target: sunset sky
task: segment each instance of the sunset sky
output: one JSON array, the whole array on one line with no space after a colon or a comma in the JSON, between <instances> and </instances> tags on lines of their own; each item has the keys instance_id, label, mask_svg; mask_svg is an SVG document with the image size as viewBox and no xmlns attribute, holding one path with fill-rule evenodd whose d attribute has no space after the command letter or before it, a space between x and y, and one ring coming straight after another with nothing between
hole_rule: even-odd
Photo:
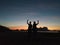
<instances>
[{"instance_id":1,"label":"sunset sky","mask_svg":"<svg viewBox=\"0 0 60 45\"><path fill-rule=\"evenodd\" d=\"M0 0L0 25L6 26L13 29L18 29L16 28L21 29L26 29L27 27L28 26L26 22L27 22L27 20L28 18L31 22L32 20L32 24L34 20L35 21L39 20L40 21L38 27L44 27L45 26L52 30L56 29L54 30L60 30L60 0Z\"/></svg>"}]
</instances>

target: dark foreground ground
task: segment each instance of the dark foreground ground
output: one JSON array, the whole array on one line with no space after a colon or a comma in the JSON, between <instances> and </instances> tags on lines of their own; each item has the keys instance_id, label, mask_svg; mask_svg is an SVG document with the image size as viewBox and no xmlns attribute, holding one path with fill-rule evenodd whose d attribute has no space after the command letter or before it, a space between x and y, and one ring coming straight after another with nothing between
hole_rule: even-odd
<instances>
[{"instance_id":1,"label":"dark foreground ground","mask_svg":"<svg viewBox=\"0 0 60 45\"><path fill-rule=\"evenodd\" d=\"M0 35L0 45L60 45L60 34L58 33L46 33L44 32L45 33L38 32L34 34L35 33L22 32L8 32L4 33L6 32L1 32Z\"/></svg>"}]
</instances>

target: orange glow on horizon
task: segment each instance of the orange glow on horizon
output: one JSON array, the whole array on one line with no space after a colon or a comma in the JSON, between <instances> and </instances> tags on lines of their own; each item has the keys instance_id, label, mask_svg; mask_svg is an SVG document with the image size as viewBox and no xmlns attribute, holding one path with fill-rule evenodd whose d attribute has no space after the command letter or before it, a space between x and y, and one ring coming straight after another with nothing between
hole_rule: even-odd
<instances>
[{"instance_id":1,"label":"orange glow on horizon","mask_svg":"<svg viewBox=\"0 0 60 45\"><path fill-rule=\"evenodd\" d=\"M60 30L60 26L49 26L48 28L51 30Z\"/></svg>"},{"instance_id":2,"label":"orange glow on horizon","mask_svg":"<svg viewBox=\"0 0 60 45\"><path fill-rule=\"evenodd\" d=\"M26 26L10 26L12 27L8 27L13 30L19 29L18 30L24 29L25 30L29 28ZM48 26L48 29L51 30L60 30L60 26ZM40 27L38 26L37 26L38 28Z\"/></svg>"},{"instance_id":3,"label":"orange glow on horizon","mask_svg":"<svg viewBox=\"0 0 60 45\"><path fill-rule=\"evenodd\" d=\"M8 27L13 30L19 29L18 30L24 29L25 31L27 28L27 26L10 26L12 27Z\"/></svg>"}]
</instances>

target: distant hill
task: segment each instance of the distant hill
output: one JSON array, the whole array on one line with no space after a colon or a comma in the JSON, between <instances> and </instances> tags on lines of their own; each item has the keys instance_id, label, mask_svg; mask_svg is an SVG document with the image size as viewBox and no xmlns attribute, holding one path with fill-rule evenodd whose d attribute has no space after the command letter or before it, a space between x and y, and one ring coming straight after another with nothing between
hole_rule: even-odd
<instances>
[{"instance_id":1,"label":"distant hill","mask_svg":"<svg viewBox=\"0 0 60 45\"><path fill-rule=\"evenodd\" d=\"M6 32L11 31L9 28L4 26L0 25L0 32Z\"/></svg>"}]
</instances>

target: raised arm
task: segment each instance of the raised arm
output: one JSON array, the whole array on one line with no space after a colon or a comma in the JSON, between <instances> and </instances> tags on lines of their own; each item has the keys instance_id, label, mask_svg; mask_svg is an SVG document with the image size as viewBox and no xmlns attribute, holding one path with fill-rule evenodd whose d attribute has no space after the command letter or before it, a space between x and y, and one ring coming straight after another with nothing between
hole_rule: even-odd
<instances>
[{"instance_id":1,"label":"raised arm","mask_svg":"<svg viewBox=\"0 0 60 45\"><path fill-rule=\"evenodd\" d=\"M29 24L28 21L27 19L27 24Z\"/></svg>"},{"instance_id":2,"label":"raised arm","mask_svg":"<svg viewBox=\"0 0 60 45\"><path fill-rule=\"evenodd\" d=\"M37 24L39 24L39 20L37 20Z\"/></svg>"}]
</instances>

